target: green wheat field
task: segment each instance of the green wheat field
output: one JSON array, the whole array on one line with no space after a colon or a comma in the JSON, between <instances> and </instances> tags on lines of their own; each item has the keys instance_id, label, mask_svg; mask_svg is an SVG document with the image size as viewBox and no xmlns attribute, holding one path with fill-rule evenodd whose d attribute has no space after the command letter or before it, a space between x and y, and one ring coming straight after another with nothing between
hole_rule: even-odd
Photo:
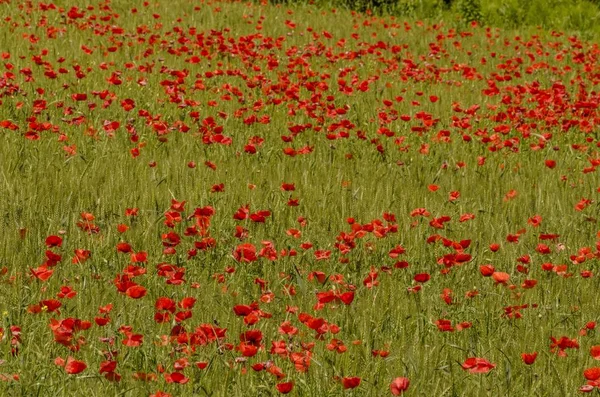
<instances>
[{"instance_id":1,"label":"green wheat field","mask_svg":"<svg viewBox=\"0 0 600 397\"><path fill-rule=\"evenodd\" d=\"M531 27L503 29L455 18L426 19L385 16L317 5L178 0L157 2L0 0L0 396L455 396L569 396L600 391L600 273L600 47L594 39L559 30Z\"/></svg>"}]
</instances>

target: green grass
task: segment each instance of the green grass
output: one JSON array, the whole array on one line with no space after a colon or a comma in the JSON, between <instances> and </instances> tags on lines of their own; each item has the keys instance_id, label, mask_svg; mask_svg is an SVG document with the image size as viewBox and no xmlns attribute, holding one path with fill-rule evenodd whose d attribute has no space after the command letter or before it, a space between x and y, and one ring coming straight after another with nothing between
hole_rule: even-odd
<instances>
[{"instance_id":1,"label":"green grass","mask_svg":"<svg viewBox=\"0 0 600 397\"><path fill-rule=\"evenodd\" d=\"M598 321L598 171L583 173L598 154L598 50L596 44L542 30L518 31L366 16L341 10L234 3L153 2L132 14L130 2L109 3L93 3L82 19L68 20L69 1L55 3L63 12L17 2L0 4L2 52L9 54L0 83L0 120L10 120L19 130L2 129L0 152L0 268L5 267L0 298L4 338L0 343L0 374L19 374L19 381L0 382L1 395L150 395L160 389L173 395L277 395L276 383L294 380L293 396L389 395L389 383L401 375L411 379L407 395L465 396L508 395L570 396L586 382L582 372L596 363L588 351L600 342L596 331L578 335L589 321ZM227 329L226 338L186 353L177 343L160 344L174 326L153 321L157 297L197 298L192 318L182 322L188 332L205 323ZM148 290L142 299L132 299L118 292L112 280L129 265L130 255L117 252L116 244L125 241L148 254L147 273L134 279ZM247 241L260 249L262 240L273 242L277 251L295 249L297 256L238 264L231 255L241 241L234 236L236 224L249 230ZM78 353L54 342L49 320L71 317L93 322L92 328L75 334L86 339ZM184 236L195 208L214 207L209 232L217 246L188 259L188 252L201 237ZM356 289L353 304L330 303L315 312L316 291L353 289L328 280L323 286L307 278L312 270L340 276ZM397 224L397 231L380 238L371 233L355 238L356 247L344 256L336 247L336 237L351 232L348 217L365 226L378 218L382 225ZM426 240L435 233L453 241L470 240L471 260L442 275L438 259L455 250ZM231 308L260 300L262 292L255 278L265 279L275 298L259 307L271 315L249 328ZM291 361L269 353L272 341L287 340L291 352L302 351L301 343L315 342L310 370L299 374ZM48 282L32 279L30 270L44 263L48 235L62 235L63 247L51 249L63 257ZM289 305L340 327L340 332L320 339L292 313L285 311ZM240 333L260 328L264 347L245 361L222 344L240 345ZM53 298L64 284L79 292L73 299L62 299L60 313L28 313L28 307ZM199 129L206 117L213 117L233 143L204 145ZM166 383L157 366L173 373L175 360L185 357L193 364L181 372L191 379L184 385ZM185 284L169 286L156 271L161 262L185 268ZM110 382L97 370L107 351L115 351L121 382ZM460 367L467 357L482 357L497 365L489 374L469 374ZM576 338L580 346L561 357L550 351L550 336ZM266 223L234 220L233 213L248 203L251 211L270 210ZM171 229L163 223L173 200L186 201L183 221ZM510 274L513 290L479 274L483 263ZM87 370L71 376L53 362L58 356L86 361ZM183 239L173 255L165 255L161 237L173 229ZM412 117L387 123L394 136L379 135L381 111ZM367 91L339 92L338 78L350 83L354 76L359 83L372 78ZM141 347L124 347L121 325L145 336ZM280 381L267 371L255 372L250 365L271 360L286 374ZM93 213L99 233L87 234L77 226L82 212ZM290 126L309 123L323 130L307 129L288 144L281 139ZM472 322L471 329L440 333L435 321ZM93 323L99 307L112 303L111 323L102 328ZM24 138L33 118L50 126L35 141ZM417 294L407 292L415 274L428 272L432 277ZM349 138L327 139L327 128L344 120L354 125L336 129L348 132ZM10 325L22 327L18 355L11 355ZM48 79L32 57L47 51L43 59L59 75ZM542 269L542 263L569 265L570 279ZM505 306L537 304L524 310L519 320L503 316ZM500 94L489 97L482 92L498 74L512 79L496 83ZM90 249L92 258L81 264L71 264L74 249ZM336 377L361 377L359 388L345 391ZM265 139L255 155L244 153L244 147L254 135ZM160 137L140 109L171 128ZM177 94L191 107L170 102L176 75L183 71ZM569 258L588 246L593 257L576 266ZM368 289L363 283L371 268L379 270L379 285ZM419 111L439 121L419 134ZM286 319L300 331L289 339L277 330ZM343 355L326 349L332 338L341 339L348 349ZM516 271L518 257L530 254L529 275ZM446 215L452 218L442 230L430 227L429 220ZM289 157L282 150L312 146L312 153ZM521 353L538 351L537 361L529 367L522 363ZM133 380L135 372L158 373L158 381ZM453 290L454 304L448 305L439 297L445 287ZM409 216L411 210L424 207L432 214L428 219ZM246 125L244 118L270 116L270 123ZM484 131L497 137L498 151L482 140ZM92 93L106 90L115 95L111 105ZM113 135L103 130L105 120L121 123ZM452 110L456 103L463 109L480 105L474 116ZM316 249L333 251L329 260L315 260ZM545 256L535 250L539 242L548 244L553 252ZM594 201L581 212L573 208L583 197ZM388 251L400 244L407 250L395 260ZM136 108L126 113L119 102L133 98ZM557 241L539 241L540 233L559 233ZM574 110L578 102L597 104L590 111ZM118 70L122 84L110 85L106 80ZM518 243L507 243L507 235L523 230ZM544 218L537 229L527 223L535 214ZM372 357L371 350L389 349L389 357ZM436 138L440 130L450 130L450 143ZM522 289L524 279L537 279L536 288ZM299 240L285 233L291 227L302 231ZM45 99L48 108L35 111L36 99ZM138 142L132 142L126 124L137 130ZM138 217L125 217L126 208L139 208ZM73 65L80 65L87 77L77 79ZM295 183L295 192L281 191L283 183ZM212 185L224 183L225 192L211 193ZM410 263L407 269L392 268L399 259ZM492 130L501 125L512 127L506 135ZM311 93L305 83L326 83ZM569 120L581 123L565 131L561 126ZM199 360L210 363L203 371L192 365ZM71 99L75 93L87 93L85 102ZM33 80L28 82L21 69L30 67ZM448 201L450 191L461 192L458 201ZM76 145L76 155L67 155L65 145ZM476 215L472 221L458 222L464 213ZM471 126L460 128L453 117L466 120ZM394 213L397 221L385 222L383 213ZM191 130L180 133L177 122L184 122ZM548 158L557 161L554 170L544 166ZM519 193L514 199L503 200L511 189ZM283 293L286 285L294 286L296 295ZM117 231L119 223L131 226L124 234ZM297 207L287 206L289 198L300 199ZM592 270L594 277L582 278L582 270ZM299 248L302 242L312 242L314 249ZM464 296L472 289L480 293L472 299ZM502 246L495 254L489 247L493 242ZM419 152L422 144L429 145L429 154ZM208 79L206 71L225 73ZM204 166L205 161L215 162L216 170ZM543 149L530 148L546 139ZM81 115L82 124L68 123ZM129 151L140 146L138 158ZM114 338L113 346L99 338ZM198 55L199 63L185 62Z\"/></svg>"}]
</instances>

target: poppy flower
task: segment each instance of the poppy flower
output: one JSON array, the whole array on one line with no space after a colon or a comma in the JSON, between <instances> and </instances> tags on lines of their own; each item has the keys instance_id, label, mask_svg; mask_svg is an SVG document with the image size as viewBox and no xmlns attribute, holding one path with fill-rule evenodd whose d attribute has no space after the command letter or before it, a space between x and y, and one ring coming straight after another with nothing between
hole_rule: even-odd
<instances>
[{"instance_id":1,"label":"poppy flower","mask_svg":"<svg viewBox=\"0 0 600 397\"><path fill-rule=\"evenodd\" d=\"M235 260L239 262L246 263L252 262L257 260L256 247L252 244L248 243L244 243L237 246L233 254Z\"/></svg>"},{"instance_id":2,"label":"poppy flower","mask_svg":"<svg viewBox=\"0 0 600 397\"><path fill-rule=\"evenodd\" d=\"M452 332L454 331L454 327L452 325L450 320L444 319L440 319L436 321L436 327L437 325L439 331L444 332Z\"/></svg>"},{"instance_id":3,"label":"poppy flower","mask_svg":"<svg viewBox=\"0 0 600 397\"><path fill-rule=\"evenodd\" d=\"M125 294L131 298L136 299L142 298L146 295L147 291L143 286L138 285L134 285L130 287L125 291Z\"/></svg>"},{"instance_id":4,"label":"poppy flower","mask_svg":"<svg viewBox=\"0 0 600 397\"><path fill-rule=\"evenodd\" d=\"M207 362L196 362L195 364L197 368L202 370L207 368L209 363Z\"/></svg>"},{"instance_id":5,"label":"poppy flower","mask_svg":"<svg viewBox=\"0 0 600 397\"><path fill-rule=\"evenodd\" d=\"M507 192L502 200L506 202L513 199L518 196L518 191L517 191L513 189Z\"/></svg>"},{"instance_id":6,"label":"poppy flower","mask_svg":"<svg viewBox=\"0 0 600 397\"><path fill-rule=\"evenodd\" d=\"M409 387L410 383L409 379L405 377L397 377L391 382L390 386L390 390L392 394L396 396L400 395L406 391Z\"/></svg>"},{"instance_id":7,"label":"poppy flower","mask_svg":"<svg viewBox=\"0 0 600 397\"><path fill-rule=\"evenodd\" d=\"M61 237L55 235L51 235L46 238L45 243L49 248L56 247L61 247L63 241Z\"/></svg>"},{"instance_id":8,"label":"poppy flower","mask_svg":"<svg viewBox=\"0 0 600 397\"><path fill-rule=\"evenodd\" d=\"M575 339L571 339L563 335L560 339L556 339L555 337L551 336L550 338L552 342L550 346L550 351L554 353L558 350L558 356L566 356L565 349L579 349L579 342Z\"/></svg>"},{"instance_id":9,"label":"poppy flower","mask_svg":"<svg viewBox=\"0 0 600 397\"><path fill-rule=\"evenodd\" d=\"M463 369L473 374L480 373L487 373L493 369L494 369L496 365L491 363L487 360L483 358L471 357L465 360L465 362L461 365Z\"/></svg>"},{"instance_id":10,"label":"poppy flower","mask_svg":"<svg viewBox=\"0 0 600 397\"><path fill-rule=\"evenodd\" d=\"M492 277L497 284L506 284L510 278L510 276L508 273L502 272L493 272Z\"/></svg>"},{"instance_id":11,"label":"poppy flower","mask_svg":"<svg viewBox=\"0 0 600 397\"><path fill-rule=\"evenodd\" d=\"M192 309L194 306L196 302L196 298L190 297L184 297L178 304L178 306L183 309Z\"/></svg>"},{"instance_id":12,"label":"poppy flower","mask_svg":"<svg viewBox=\"0 0 600 397\"><path fill-rule=\"evenodd\" d=\"M302 353L294 352L289 355L290 360L294 365L298 372L307 372L310 366L311 359L312 355L311 351L307 350Z\"/></svg>"},{"instance_id":13,"label":"poppy flower","mask_svg":"<svg viewBox=\"0 0 600 397\"><path fill-rule=\"evenodd\" d=\"M359 386L361 382L361 378L359 377L344 377L342 380L342 384L344 389L353 389Z\"/></svg>"},{"instance_id":14,"label":"poppy flower","mask_svg":"<svg viewBox=\"0 0 600 397\"><path fill-rule=\"evenodd\" d=\"M538 353L536 352L532 353L522 353L521 355L523 362L527 365L532 365L535 361L537 357Z\"/></svg>"},{"instance_id":15,"label":"poppy flower","mask_svg":"<svg viewBox=\"0 0 600 397\"><path fill-rule=\"evenodd\" d=\"M294 383L290 381L291 382L286 382L277 384L276 387L278 391L282 394L288 394L293 389Z\"/></svg>"},{"instance_id":16,"label":"poppy flower","mask_svg":"<svg viewBox=\"0 0 600 397\"><path fill-rule=\"evenodd\" d=\"M152 394L148 397L172 397L171 394L166 393L159 390L155 393Z\"/></svg>"},{"instance_id":17,"label":"poppy flower","mask_svg":"<svg viewBox=\"0 0 600 397\"><path fill-rule=\"evenodd\" d=\"M430 280L430 275L427 273L425 273L415 274L414 279L415 281L421 283L425 283Z\"/></svg>"},{"instance_id":18,"label":"poppy flower","mask_svg":"<svg viewBox=\"0 0 600 397\"><path fill-rule=\"evenodd\" d=\"M99 374L106 373L114 372L116 368L117 364L117 362L115 361L103 361L100 365Z\"/></svg>"},{"instance_id":19,"label":"poppy flower","mask_svg":"<svg viewBox=\"0 0 600 397\"><path fill-rule=\"evenodd\" d=\"M481 265L480 268L480 272L484 277L488 277L492 276L495 272L495 270L494 266L490 265Z\"/></svg>"},{"instance_id":20,"label":"poppy flower","mask_svg":"<svg viewBox=\"0 0 600 397\"><path fill-rule=\"evenodd\" d=\"M179 372L174 372L172 373L165 373L164 376L165 381L168 383L186 384L189 380L189 378L185 377L185 375Z\"/></svg>"},{"instance_id":21,"label":"poppy flower","mask_svg":"<svg viewBox=\"0 0 600 397\"><path fill-rule=\"evenodd\" d=\"M460 192L456 191L453 191L449 193L449 201L452 202L453 202L460 198Z\"/></svg>"},{"instance_id":22,"label":"poppy flower","mask_svg":"<svg viewBox=\"0 0 600 397\"><path fill-rule=\"evenodd\" d=\"M65 371L69 374L76 374L80 373L85 370L88 366L84 363L86 362L76 360L72 357L68 357L68 358L65 365Z\"/></svg>"},{"instance_id":23,"label":"poppy flower","mask_svg":"<svg viewBox=\"0 0 600 397\"><path fill-rule=\"evenodd\" d=\"M31 271L32 276L40 280L41 281L47 281L52 275L54 271L55 270L49 269L46 265L42 265L37 268L34 269L30 268L30 273Z\"/></svg>"},{"instance_id":24,"label":"poppy flower","mask_svg":"<svg viewBox=\"0 0 600 397\"><path fill-rule=\"evenodd\" d=\"M138 347L142 345L143 343L143 335L139 334L135 334L131 332L125 332L125 339L123 339L122 344L129 347Z\"/></svg>"},{"instance_id":25,"label":"poppy flower","mask_svg":"<svg viewBox=\"0 0 600 397\"><path fill-rule=\"evenodd\" d=\"M57 293L57 297L61 298L66 298L70 299L74 298L77 294L78 293L71 288L72 287L66 286L61 286L60 291L61 292Z\"/></svg>"},{"instance_id":26,"label":"poppy flower","mask_svg":"<svg viewBox=\"0 0 600 397\"><path fill-rule=\"evenodd\" d=\"M600 379L600 367L594 367L584 370L584 377L589 381L595 381L599 379Z\"/></svg>"},{"instance_id":27,"label":"poppy flower","mask_svg":"<svg viewBox=\"0 0 600 397\"><path fill-rule=\"evenodd\" d=\"M600 360L600 345L595 345L590 348L590 355L596 360Z\"/></svg>"},{"instance_id":28,"label":"poppy flower","mask_svg":"<svg viewBox=\"0 0 600 397\"><path fill-rule=\"evenodd\" d=\"M354 293L353 291L349 291L338 295L338 298L346 305L350 305L354 299L355 294Z\"/></svg>"},{"instance_id":29,"label":"poppy flower","mask_svg":"<svg viewBox=\"0 0 600 397\"><path fill-rule=\"evenodd\" d=\"M545 165L547 168L554 169L556 166L556 162L555 160L547 159L549 160L545 160Z\"/></svg>"}]
</instances>

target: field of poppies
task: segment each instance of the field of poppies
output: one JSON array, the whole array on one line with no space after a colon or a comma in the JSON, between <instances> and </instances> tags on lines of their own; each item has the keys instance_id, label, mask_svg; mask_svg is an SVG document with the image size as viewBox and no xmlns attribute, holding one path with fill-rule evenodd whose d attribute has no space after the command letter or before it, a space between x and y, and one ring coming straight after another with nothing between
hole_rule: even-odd
<instances>
[{"instance_id":1,"label":"field of poppies","mask_svg":"<svg viewBox=\"0 0 600 397\"><path fill-rule=\"evenodd\" d=\"M216 1L70 1L1 0L0 9L0 396L45 396L398 396L572 396L581 392L600 393L600 176L600 47L568 33L538 29L507 31L453 20L430 22L311 7Z\"/></svg>"}]
</instances>

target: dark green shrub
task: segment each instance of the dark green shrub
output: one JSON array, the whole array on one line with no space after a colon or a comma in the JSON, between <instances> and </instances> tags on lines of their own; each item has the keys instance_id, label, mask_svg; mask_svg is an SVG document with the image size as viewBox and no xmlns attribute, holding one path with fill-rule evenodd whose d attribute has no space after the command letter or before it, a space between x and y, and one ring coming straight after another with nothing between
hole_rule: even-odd
<instances>
[{"instance_id":1,"label":"dark green shrub","mask_svg":"<svg viewBox=\"0 0 600 397\"><path fill-rule=\"evenodd\" d=\"M350 9L362 12L369 10L379 13L384 12L389 12L392 8L396 6L398 2L397 0L341 0L342 4Z\"/></svg>"},{"instance_id":2,"label":"dark green shrub","mask_svg":"<svg viewBox=\"0 0 600 397\"><path fill-rule=\"evenodd\" d=\"M475 22L483 22L483 17L482 10L480 0L458 0L458 10L461 17L464 21L468 23Z\"/></svg>"}]
</instances>

